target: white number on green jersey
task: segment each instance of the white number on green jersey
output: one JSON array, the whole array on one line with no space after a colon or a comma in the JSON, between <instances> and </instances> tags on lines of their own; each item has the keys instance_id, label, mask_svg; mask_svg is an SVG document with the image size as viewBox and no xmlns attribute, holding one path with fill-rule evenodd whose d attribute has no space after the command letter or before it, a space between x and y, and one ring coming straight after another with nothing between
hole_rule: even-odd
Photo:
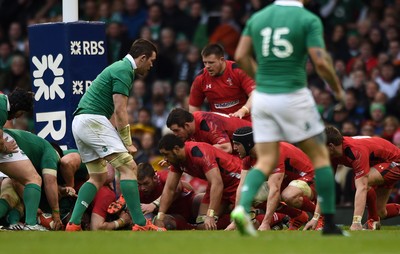
<instances>
[{"instance_id":1,"label":"white number on green jersey","mask_svg":"<svg viewBox=\"0 0 400 254\"><path fill-rule=\"evenodd\" d=\"M273 31L271 27L267 27L262 29L260 33L263 38L262 45L262 55L265 57L269 56L270 49L274 55L279 58L286 58L290 56L293 52L293 45L287 40L281 37L284 35L289 34L290 31L288 27L275 28ZM271 39L272 36L272 41Z\"/></svg>"}]
</instances>

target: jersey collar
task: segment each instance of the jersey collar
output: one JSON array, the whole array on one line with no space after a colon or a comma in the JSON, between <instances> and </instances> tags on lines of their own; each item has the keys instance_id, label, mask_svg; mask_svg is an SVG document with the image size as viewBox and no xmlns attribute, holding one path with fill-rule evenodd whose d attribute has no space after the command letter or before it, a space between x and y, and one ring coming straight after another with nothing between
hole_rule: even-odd
<instances>
[{"instance_id":1,"label":"jersey collar","mask_svg":"<svg viewBox=\"0 0 400 254\"><path fill-rule=\"evenodd\" d=\"M276 0L274 3L274 4L284 6L291 6L302 7L302 8L304 7L302 3L298 1L294 0Z\"/></svg>"},{"instance_id":2,"label":"jersey collar","mask_svg":"<svg viewBox=\"0 0 400 254\"><path fill-rule=\"evenodd\" d=\"M133 58L130 54L128 54L124 57L126 58L131 62L132 68L133 70L137 69L137 66Z\"/></svg>"}]
</instances>

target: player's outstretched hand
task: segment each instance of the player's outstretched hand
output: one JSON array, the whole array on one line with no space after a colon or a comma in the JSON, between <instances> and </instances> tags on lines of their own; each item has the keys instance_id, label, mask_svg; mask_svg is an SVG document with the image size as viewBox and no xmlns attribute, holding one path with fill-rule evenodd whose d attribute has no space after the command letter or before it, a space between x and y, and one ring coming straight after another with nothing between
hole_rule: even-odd
<instances>
[{"instance_id":1,"label":"player's outstretched hand","mask_svg":"<svg viewBox=\"0 0 400 254\"><path fill-rule=\"evenodd\" d=\"M5 137L3 141L4 147L4 151L1 152L8 154L13 153L15 153L19 151L18 148L17 144L15 140L8 141L8 137Z\"/></svg>"},{"instance_id":2,"label":"player's outstretched hand","mask_svg":"<svg viewBox=\"0 0 400 254\"><path fill-rule=\"evenodd\" d=\"M226 231L236 230L236 226L234 222L232 222L225 228L225 232Z\"/></svg>"},{"instance_id":3,"label":"player's outstretched hand","mask_svg":"<svg viewBox=\"0 0 400 254\"><path fill-rule=\"evenodd\" d=\"M137 149L134 145L130 145L126 147L128 151L128 153L132 155L133 156L136 154L137 150Z\"/></svg>"},{"instance_id":4,"label":"player's outstretched hand","mask_svg":"<svg viewBox=\"0 0 400 254\"><path fill-rule=\"evenodd\" d=\"M215 217L205 216L204 223L206 231L207 230L217 230L217 227L216 222L214 218Z\"/></svg>"},{"instance_id":5,"label":"player's outstretched hand","mask_svg":"<svg viewBox=\"0 0 400 254\"><path fill-rule=\"evenodd\" d=\"M59 211L54 211L52 214L52 216L54 224L54 229L52 230L57 230L55 231L61 230L63 229L63 225L61 220Z\"/></svg>"},{"instance_id":6,"label":"player's outstretched hand","mask_svg":"<svg viewBox=\"0 0 400 254\"><path fill-rule=\"evenodd\" d=\"M259 231L266 231L271 230L270 225L270 224L263 221L259 227L258 228Z\"/></svg>"},{"instance_id":7,"label":"player's outstretched hand","mask_svg":"<svg viewBox=\"0 0 400 254\"><path fill-rule=\"evenodd\" d=\"M308 230L315 230L316 227L318 223L318 220L310 219L312 220L308 221L306 225L304 226L303 231Z\"/></svg>"},{"instance_id":8,"label":"player's outstretched hand","mask_svg":"<svg viewBox=\"0 0 400 254\"><path fill-rule=\"evenodd\" d=\"M151 213L153 213L155 211L156 207L153 203L149 203L151 204L141 204L141 208L144 215Z\"/></svg>"},{"instance_id":9,"label":"player's outstretched hand","mask_svg":"<svg viewBox=\"0 0 400 254\"><path fill-rule=\"evenodd\" d=\"M352 223L351 228L350 226L350 230L355 231L359 230L363 230L362 225L361 223Z\"/></svg>"},{"instance_id":10,"label":"player's outstretched hand","mask_svg":"<svg viewBox=\"0 0 400 254\"><path fill-rule=\"evenodd\" d=\"M229 116L236 117L241 119L246 116L247 112L248 113L247 109L246 109L242 107L243 108L241 108L235 112L234 113L230 113Z\"/></svg>"},{"instance_id":11,"label":"player's outstretched hand","mask_svg":"<svg viewBox=\"0 0 400 254\"><path fill-rule=\"evenodd\" d=\"M163 159L159 161L158 164L160 167L168 167L170 165L169 162Z\"/></svg>"}]
</instances>

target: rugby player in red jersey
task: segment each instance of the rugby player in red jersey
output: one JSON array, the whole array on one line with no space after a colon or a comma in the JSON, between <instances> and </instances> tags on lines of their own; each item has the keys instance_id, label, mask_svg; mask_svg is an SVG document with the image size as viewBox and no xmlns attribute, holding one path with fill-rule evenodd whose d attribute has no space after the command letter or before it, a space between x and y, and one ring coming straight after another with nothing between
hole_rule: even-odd
<instances>
[{"instance_id":1,"label":"rugby player in red jersey","mask_svg":"<svg viewBox=\"0 0 400 254\"><path fill-rule=\"evenodd\" d=\"M384 219L400 215L400 204L387 204L388 199L392 189L396 182L400 180L400 149L388 141L378 137L361 136L349 137L343 137L338 129L328 125L325 131L327 135L327 145L330 152L333 168L340 164L345 166L350 167L354 170L356 191L355 197L353 221L350 230L362 230L361 221L366 204L368 204L369 220L367 224L369 229L378 229L379 225L379 218ZM369 186L373 186L376 190L372 189L368 190Z\"/></svg>"},{"instance_id":2,"label":"rugby player in red jersey","mask_svg":"<svg viewBox=\"0 0 400 254\"><path fill-rule=\"evenodd\" d=\"M217 112L226 114L245 119L251 121L250 113L251 107L251 94L255 87L255 82L242 70L238 66L235 62L224 59L224 50L222 46L218 44L209 44L202 51L202 57L205 67L197 76L192 84L189 99L189 112L199 111L205 99L208 101L211 112Z\"/></svg>"},{"instance_id":3,"label":"rugby player in red jersey","mask_svg":"<svg viewBox=\"0 0 400 254\"><path fill-rule=\"evenodd\" d=\"M179 181L173 197L173 201L166 214L167 220L166 227L169 231L174 229L181 230L193 229L201 200L204 195L204 193L197 194L193 191L191 185L183 181ZM169 170L163 170L155 172L151 164L147 163L140 163L138 166L138 183L142 210L146 218L153 217L157 213L160 203L160 197L166 183Z\"/></svg>"},{"instance_id":4,"label":"rugby player in red jersey","mask_svg":"<svg viewBox=\"0 0 400 254\"><path fill-rule=\"evenodd\" d=\"M315 205L312 201L315 197L315 189L313 180L314 176L314 172L311 161L308 158L301 150L290 144L285 142L280 142L280 156L277 166L268 179L268 187L269 191L266 208L266 213L258 230L269 230L275 211L281 213L287 214L291 217L289 230L297 230L308 221L308 216L307 212L314 213L315 209ZM257 158L254 146L252 127L243 127L235 131L233 135L234 148L243 160L243 168L241 178L241 184L244 180L247 172L256 164ZM281 199L284 203L280 203Z\"/></svg>"},{"instance_id":5,"label":"rugby player in red jersey","mask_svg":"<svg viewBox=\"0 0 400 254\"><path fill-rule=\"evenodd\" d=\"M204 142L212 145L226 152L231 153L233 152L231 139L234 131L240 127L251 126L251 122L224 114L200 111L198 111L191 113L181 108L176 108L171 111L166 122L167 127L177 136L183 141L189 140L199 142Z\"/></svg>"},{"instance_id":6,"label":"rugby player in red jersey","mask_svg":"<svg viewBox=\"0 0 400 254\"><path fill-rule=\"evenodd\" d=\"M159 141L159 147L160 153L164 156L164 160L170 164L168 177L161 197L159 210L155 222L156 225L164 225L163 220L168 209L171 205L176 188L184 172L188 174L208 181L208 187L200 205L198 216L196 220L199 224L197 228L200 229L213 230L225 228L229 223L229 219L225 225L217 224L217 219L223 215L230 211L230 207L235 204L236 191L240 180L241 162L239 158L222 151L206 143L200 142L188 142L184 143L180 138L172 134L167 134Z\"/></svg>"}]
</instances>

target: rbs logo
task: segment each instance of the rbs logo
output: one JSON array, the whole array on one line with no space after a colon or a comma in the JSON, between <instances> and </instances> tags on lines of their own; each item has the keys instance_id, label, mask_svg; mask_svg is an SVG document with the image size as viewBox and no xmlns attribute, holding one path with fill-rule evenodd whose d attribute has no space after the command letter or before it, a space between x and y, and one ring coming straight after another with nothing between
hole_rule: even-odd
<instances>
[{"instance_id":1,"label":"rbs logo","mask_svg":"<svg viewBox=\"0 0 400 254\"><path fill-rule=\"evenodd\" d=\"M71 55L103 55L105 52L104 45L104 41L70 41L70 45Z\"/></svg>"}]
</instances>

